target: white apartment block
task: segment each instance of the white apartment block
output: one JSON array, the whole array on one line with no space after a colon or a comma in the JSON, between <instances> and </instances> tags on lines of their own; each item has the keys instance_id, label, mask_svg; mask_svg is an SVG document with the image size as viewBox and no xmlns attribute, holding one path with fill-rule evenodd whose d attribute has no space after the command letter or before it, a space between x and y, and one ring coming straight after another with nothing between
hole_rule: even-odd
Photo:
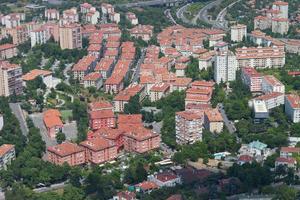
<instances>
[{"instance_id":1,"label":"white apartment block","mask_svg":"<svg viewBox=\"0 0 300 200\"><path fill-rule=\"evenodd\" d=\"M235 42L239 42L243 41L244 37L245 39L247 35L247 26L242 24L238 24L236 25L231 27L231 41Z\"/></svg>"},{"instance_id":2,"label":"white apartment block","mask_svg":"<svg viewBox=\"0 0 300 200\"><path fill-rule=\"evenodd\" d=\"M181 145L186 144L191 144L197 141L202 141L202 134L204 119L203 112L198 112L186 111L176 112L175 122L176 120L176 142Z\"/></svg>"},{"instance_id":3,"label":"white apartment block","mask_svg":"<svg viewBox=\"0 0 300 200\"><path fill-rule=\"evenodd\" d=\"M293 123L297 123L300 122L300 97L298 95L292 94L288 94L290 95L286 95L285 100L285 112L286 114L290 119Z\"/></svg>"},{"instance_id":4,"label":"white apartment block","mask_svg":"<svg viewBox=\"0 0 300 200\"><path fill-rule=\"evenodd\" d=\"M248 86L251 92L259 92L263 89L261 89L262 85L262 75L259 73L253 68L249 67L243 67L241 71L242 71L241 78L244 84Z\"/></svg>"},{"instance_id":5,"label":"white apartment block","mask_svg":"<svg viewBox=\"0 0 300 200\"><path fill-rule=\"evenodd\" d=\"M283 93L284 95L285 91L285 85L278 80L278 79L271 75L267 75L263 77L262 84L262 92L266 93L270 93L274 92Z\"/></svg>"},{"instance_id":6,"label":"white apartment block","mask_svg":"<svg viewBox=\"0 0 300 200\"><path fill-rule=\"evenodd\" d=\"M284 95L283 93L273 92L271 93L270 93L257 97L251 101L254 101L259 100L264 102L266 106L267 109L269 110L284 104Z\"/></svg>"},{"instance_id":7,"label":"white apartment block","mask_svg":"<svg viewBox=\"0 0 300 200\"><path fill-rule=\"evenodd\" d=\"M47 29L43 28L41 28L31 31L30 35L31 43L31 47L35 47L33 46L40 44L45 44L50 38L50 34Z\"/></svg>"},{"instance_id":8,"label":"white apartment block","mask_svg":"<svg viewBox=\"0 0 300 200\"><path fill-rule=\"evenodd\" d=\"M283 35L288 33L289 27L289 20L284 18L274 18L276 19L272 19L272 32L274 33L278 33Z\"/></svg>"},{"instance_id":9,"label":"white apartment block","mask_svg":"<svg viewBox=\"0 0 300 200\"><path fill-rule=\"evenodd\" d=\"M100 13L97 11L92 11L88 13L85 15L85 21L92 24L97 24L98 22L99 17L100 19Z\"/></svg>"},{"instance_id":10,"label":"white apartment block","mask_svg":"<svg viewBox=\"0 0 300 200\"><path fill-rule=\"evenodd\" d=\"M272 46L270 47L244 47L236 49L236 58L238 62L238 66L241 68L242 67L265 68L272 68L272 67L276 68L283 67L285 63L285 54L284 49L280 48L276 46Z\"/></svg>"},{"instance_id":11,"label":"white apartment block","mask_svg":"<svg viewBox=\"0 0 300 200\"><path fill-rule=\"evenodd\" d=\"M279 18L283 18L287 19L288 17L288 3L283 1L277 1L273 3L272 8L274 10L278 10L281 12L278 15Z\"/></svg>"},{"instance_id":12,"label":"white apartment block","mask_svg":"<svg viewBox=\"0 0 300 200\"><path fill-rule=\"evenodd\" d=\"M7 97L14 94L18 95L22 94L23 91L22 70L21 66L14 64L12 64L7 61L0 61L0 96L4 96Z\"/></svg>"},{"instance_id":13,"label":"white apartment block","mask_svg":"<svg viewBox=\"0 0 300 200\"><path fill-rule=\"evenodd\" d=\"M45 18L48 20L58 20L60 19L60 15L58 10L54 9L46 9L45 12Z\"/></svg>"},{"instance_id":14,"label":"white apartment block","mask_svg":"<svg viewBox=\"0 0 300 200\"><path fill-rule=\"evenodd\" d=\"M214 78L216 82L218 84L223 81L223 82L234 81L236 78L236 73L238 65L237 66L237 61L236 57L233 52L229 51L221 51L223 52L218 52L218 54L216 56L216 61L214 65Z\"/></svg>"}]
</instances>

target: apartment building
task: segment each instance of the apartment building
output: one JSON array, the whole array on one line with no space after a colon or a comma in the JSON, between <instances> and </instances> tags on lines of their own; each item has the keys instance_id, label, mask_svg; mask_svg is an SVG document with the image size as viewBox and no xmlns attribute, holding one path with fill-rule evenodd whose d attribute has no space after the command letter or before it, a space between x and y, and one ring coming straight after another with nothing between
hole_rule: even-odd
<instances>
[{"instance_id":1,"label":"apartment building","mask_svg":"<svg viewBox=\"0 0 300 200\"><path fill-rule=\"evenodd\" d=\"M150 25L138 25L133 28L129 30L131 37L137 38L141 38L143 40L147 42L148 41L152 38L153 34L153 31L154 27Z\"/></svg>"},{"instance_id":2,"label":"apartment building","mask_svg":"<svg viewBox=\"0 0 300 200\"><path fill-rule=\"evenodd\" d=\"M12 161L16 158L15 147L14 145L10 144L4 144L0 146L0 170L7 170L8 166L9 165L10 165Z\"/></svg>"},{"instance_id":3,"label":"apartment building","mask_svg":"<svg viewBox=\"0 0 300 200\"><path fill-rule=\"evenodd\" d=\"M267 109L269 110L284 104L284 93L274 92L270 92L272 93L268 93L255 98L253 99L256 100L263 101L265 104Z\"/></svg>"},{"instance_id":4,"label":"apartment building","mask_svg":"<svg viewBox=\"0 0 300 200\"><path fill-rule=\"evenodd\" d=\"M293 155L299 155L300 153L300 148L298 147L281 147L280 150L280 157L289 158L293 157Z\"/></svg>"},{"instance_id":5,"label":"apartment building","mask_svg":"<svg viewBox=\"0 0 300 200\"><path fill-rule=\"evenodd\" d=\"M232 51L221 51L217 53L216 57L216 61L214 65L214 79L218 84L222 82L234 81L236 78L236 72L238 67L237 58Z\"/></svg>"},{"instance_id":6,"label":"apartment building","mask_svg":"<svg viewBox=\"0 0 300 200\"><path fill-rule=\"evenodd\" d=\"M113 106L110 102L101 100L102 101L99 101L93 102L88 105L88 108L89 112L92 111L109 110L113 110Z\"/></svg>"},{"instance_id":7,"label":"apartment building","mask_svg":"<svg viewBox=\"0 0 300 200\"><path fill-rule=\"evenodd\" d=\"M135 14L131 12L127 12L126 15L126 19L132 24L130 25L136 26L134 25L138 25L138 19Z\"/></svg>"},{"instance_id":8,"label":"apartment building","mask_svg":"<svg viewBox=\"0 0 300 200\"><path fill-rule=\"evenodd\" d=\"M83 82L85 76L90 73L94 69L96 65L97 57L90 55L86 56L85 56L76 63L72 68L73 77L74 79L78 79L81 82Z\"/></svg>"},{"instance_id":9,"label":"apartment building","mask_svg":"<svg viewBox=\"0 0 300 200\"><path fill-rule=\"evenodd\" d=\"M64 10L63 12L62 19L60 19L60 23L61 25L65 25L69 24L78 23L79 21L79 15L76 8L72 8L70 9Z\"/></svg>"},{"instance_id":10,"label":"apartment building","mask_svg":"<svg viewBox=\"0 0 300 200\"><path fill-rule=\"evenodd\" d=\"M140 102L144 99L146 95L144 86L143 86L139 84L131 84L125 89L121 91L115 96L113 100L114 112L123 112L126 104L129 103L130 99L136 95L140 96L138 97Z\"/></svg>"},{"instance_id":11,"label":"apartment building","mask_svg":"<svg viewBox=\"0 0 300 200\"><path fill-rule=\"evenodd\" d=\"M46 9L45 12L45 18L48 20L58 20L60 19L60 15L58 10L54 9Z\"/></svg>"},{"instance_id":12,"label":"apartment building","mask_svg":"<svg viewBox=\"0 0 300 200\"><path fill-rule=\"evenodd\" d=\"M242 67L265 68L276 68L283 67L285 63L285 54L284 49L281 48L276 46L267 47L263 47L259 46L260 47L247 47L237 48L236 51L236 58L238 62L238 66L241 68Z\"/></svg>"},{"instance_id":13,"label":"apartment building","mask_svg":"<svg viewBox=\"0 0 300 200\"><path fill-rule=\"evenodd\" d=\"M52 139L55 139L58 132L62 131L63 125L63 123L61 119L61 114L58 110L54 109L49 109L43 113L43 121L47 131L48 136Z\"/></svg>"},{"instance_id":14,"label":"apartment building","mask_svg":"<svg viewBox=\"0 0 300 200\"><path fill-rule=\"evenodd\" d=\"M9 59L15 56L17 56L18 52L17 46L16 45L7 43L8 44L4 44L0 45L0 60L4 60Z\"/></svg>"},{"instance_id":15,"label":"apartment building","mask_svg":"<svg viewBox=\"0 0 300 200\"><path fill-rule=\"evenodd\" d=\"M278 33L284 35L288 33L289 27L289 20L285 18L273 18L272 21L272 32L274 33Z\"/></svg>"},{"instance_id":16,"label":"apartment building","mask_svg":"<svg viewBox=\"0 0 300 200\"><path fill-rule=\"evenodd\" d=\"M45 28L41 27L42 28L36 29L30 32L31 47L34 47L36 45L44 44L49 40L51 35L50 35L49 31Z\"/></svg>"},{"instance_id":17,"label":"apartment building","mask_svg":"<svg viewBox=\"0 0 300 200\"><path fill-rule=\"evenodd\" d=\"M73 49L82 48L82 39L81 28L80 24L75 24L67 24L60 26L59 30L60 46L63 49Z\"/></svg>"},{"instance_id":18,"label":"apartment building","mask_svg":"<svg viewBox=\"0 0 300 200\"><path fill-rule=\"evenodd\" d=\"M96 88L97 89L101 88L103 85L103 81L101 73L97 72L93 72L88 74L83 78L83 83L85 88L92 87Z\"/></svg>"},{"instance_id":19,"label":"apartment building","mask_svg":"<svg viewBox=\"0 0 300 200\"><path fill-rule=\"evenodd\" d=\"M3 25L7 28L13 28L19 26L20 26L21 22L25 20L25 13L11 13L2 17L1 18L1 24Z\"/></svg>"},{"instance_id":20,"label":"apartment building","mask_svg":"<svg viewBox=\"0 0 300 200\"><path fill-rule=\"evenodd\" d=\"M187 144L191 144L197 141L202 141L202 132L204 120L203 112L182 111L180 112L176 112L175 120L176 126L176 143L181 144L179 145Z\"/></svg>"},{"instance_id":21,"label":"apartment building","mask_svg":"<svg viewBox=\"0 0 300 200\"><path fill-rule=\"evenodd\" d=\"M156 84L155 84L151 87L150 92L150 101L153 102L157 101L164 97L168 94L169 94L170 90L170 84L166 83L158 83Z\"/></svg>"},{"instance_id":22,"label":"apartment building","mask_svg":"<svg viewBox=\"0 0 300 200\"><path fill-rule=\"evenodd\" d=\"M212 89L210 88L211 89L205 88L207 89L201 88L195 88L193 87L186 90L186 92L185 105L190 104L209 104L212 96Z\"/></svg>"},{"instance_id":23,"label":"apartment building","mask_svg":"<svg viewBox=\"0 0 300 200\"><path fill-rule=\"evenodd\" d=\"M210 67L214 66L213 65L214 60L215 62L215 53L214 51L210 51L199 55L198 61L199 59L199 70L205 69L206 70Z\"/></svg>"},{"instance_id":24,"label":"apartment building","mask_svg":"<svg viewBox=\"0 0 300 200\"><path fill-rule=\"evenodd\" d=\"M53 146L48 147L47 150L47 160L52 163L58 165L62 165L66 163L71 166L75 166L84 164L86 160L85 155L85 149L82 147L76 144L68 142L64 142L64 143Z\"/></svg>"},{"instance_id":25,"label":"apartment building","mask_svg":"<svg viewBox=\"0 0 300 200\"><path fill-rule=\"evenodd\" d=\"M272 6L273 11L274 10L276 10L280 11L278 17L288 19L288 2L280 1L275 1Z\"/></svg>"},{"instance_id":26,"label":"apartment building","mask_svg":"<svg viewBox=\"0 0 300 200\"><path fill-rule=\"evenodd\" d=\"M244 40L242 39L246 39L247 35L247 26L242 24L236 24L238 25L231 26L231 41L236 42L240 42Z\"/></svg>"},{"instance_id":27,"label":"apartment building","mask_svg":"<svg viewBox=\"0 0 300 200\"><path fill-rule=\"evenodd\" d=\"M271 24L269 19L265 16L258 16L254 18L254 29L257 30L255 29L264 30L270 28L271 28L272 24Z\"/></svg>"},{"instance_id":28,"label":"apartment building","mask_svg":"<svg viewBox=\"0 0 300 200\"><path fill-rule=\"evenodd\" d=\"M106 110L90 111L89 114L89 123L90 129L95 130L97 130L101 128L114 128L116 125L116 119L114 114L112 110L108 109L104 109Z\"/></svg>"},{"instance_id":29,"label":"apartment building","mask_svg":"<svg viewBox=\"0 0 300 200\"><path fill-rule=\"evenodd\" d=\"M270 93L274 92L283 93L284 95L285 91L285 85L282 83L276 78L272 75L267 75L263 77L262 82L262 91L265 93Z\"/></svg>"},{"instance_id":30,"label":"apartment building","mask_svg":"<svg viewBox=\"0 0 300 200\"><path fill-rule=\"evenodd\" d=\"M241 78L244 84L248 86L251 92L261 92L262 90L262 80L263 78L261 74L257 72L254 68L250 67L243 67L241 70Z\"/></svg>"},{"instance_id":31,"label":"apartment building","mask_svg":"<svg viewBox=\"0 0 300 200\"><path fill-rule=\"evenodd\" d=\"M7 97L14 94L17 95L18 95L22 94L23 90L22 75L22 70L21 66L14 64L12 64L7 61L3 61L5 60L1 61L0 62L0 96L4 96Z\"/></svg>"},{"instance_id":32,"label":"apartment building","mask_svg":"<svg viewBox=\"0 0 300 200\"><path fill-rule=\"evenodd\" d=\"M139 127L134 130L124 133L124 150L126 151L138 153L143 153L159 148L161 139L159 134L156 133L151 130L141 127Z\"/></svg>"},{"instance_id":33,"label":"apartment building","mask_svg":"<svg viewBox=\"0 0 300 200\"><path fill-rule=\"evenodd\" d=\"M104 80L105 80L110 77L113 70L113 66L115 62L115 60L111 58L102 58L97 64L95 68L95 71L101 73L102 76Z\"/></svg>"},{"instance_id":34,"label":"apartment building","mask_svg":"<svg viewBox=\"0 0 300 200\"><path fill-rule=\"evenodd\" d=\"M97 137L81 142L80 145L81 146L85 149L85 154L86 162L87 162L98 165L108 161L110 161L116 158L118 154L117 153L117 146L115 145L111 142L105 139L98 137Z\"/></svg>"},{"instance_id":35,"label":"apartment building","mask_svg":"<svg viewBox=\"0 0 300 200\"><path fill-rule=\"evenodd\" d=\"M286 114L290 119L293 123L297 123L300 122L300 97L298 95L294 94L289 94L285 96L285 112Z\"/></svg>"},{"instance_id":36,"label":"apartment building","mask_svg":"<svg viewBox=\"0 0 300 200\"><path fill-rule=\"evenodd\" d=\"M221 114L217 109L213 109L209 110L206 110L204 113L204 127L208 130L213 133L218 133L222 132L224 124L222 115Z\"/></svg>"}]
</instances>

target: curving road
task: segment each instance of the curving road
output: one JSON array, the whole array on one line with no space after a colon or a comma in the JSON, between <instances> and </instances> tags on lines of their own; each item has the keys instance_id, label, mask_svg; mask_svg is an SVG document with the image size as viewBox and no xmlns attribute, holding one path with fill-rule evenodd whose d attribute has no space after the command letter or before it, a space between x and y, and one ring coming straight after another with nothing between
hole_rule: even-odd
<instances>
[{"instance_id":1,"label":"curving road","mask_svg":"<svg viewBox=\"0 0 300 200\"><path fill-rule=\"evenodd\" d=\"M186 1L187 0L151 0L149 1L144 1L132 3L122 4L117 5L117 6L122 7L128 7L126 8L135 7L154 6L157 5L172 4L179 3Z\"/></svg>"}]
</instances>

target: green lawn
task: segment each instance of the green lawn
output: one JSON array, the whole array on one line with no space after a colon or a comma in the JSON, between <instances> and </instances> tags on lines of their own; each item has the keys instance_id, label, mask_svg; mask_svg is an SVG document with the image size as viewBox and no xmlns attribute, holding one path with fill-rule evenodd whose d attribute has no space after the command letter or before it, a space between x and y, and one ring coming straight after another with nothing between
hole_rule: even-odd
<instances>
[{"instance_id":1,"label":"green lawn","mask_svg":"<svg viewBox=\"0 0 300 200\"><path fill-rule=\"evenodd\" d=\"M62 116L63 121L67 121L68 119L73 117L73 115L72 110L61 110L60 112Z\"/></svg>"}]
</instances>

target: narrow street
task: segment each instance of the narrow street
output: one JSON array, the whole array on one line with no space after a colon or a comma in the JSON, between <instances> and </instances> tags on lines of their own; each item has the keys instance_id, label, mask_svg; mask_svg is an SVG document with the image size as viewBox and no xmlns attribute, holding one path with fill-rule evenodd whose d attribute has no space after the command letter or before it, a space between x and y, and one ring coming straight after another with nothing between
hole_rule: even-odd
<instances>
[{"instance_id":1,"label":"narrow street","mask_svg":"<svg viewBox=\"0 0 300 200\"><path fill-rule=\"evenodd\" d=\"M217 106L217 107L221 114L223 118L223 120L228 130L231 134L234 134L236 132L236 128L233 122L229 120L225 112L224 108L223 103L219 103Z\"/></svg>"},{"instance_id":2,"label":"narrow street","mask_svg":"<svg viewBox=\"0 0 300 200\"><path fill-rule=\"evenodd\" d=\"M136 68L131 69L133 70L132 80L131 78L131 83L138 82L138 81L140 74L140 67L143 62L145 58L146 50L144 47L141 51L141 56L138 61L135 67Z\"/></svg>"},{"instance_id":3,"label":"narrow street","mask_svg":"<svg viewBox=\"0 0 300 200\"><path fill-rule=\"evenodd\" d=\"M11 103L9 104L11 111L12 109L13 114L15 115L19 122L22 133L25 136L27 136L28 132L28 129L26 121L26 117L25 117L20 105L20 103Z\"/></svg>"}]
</instances>

